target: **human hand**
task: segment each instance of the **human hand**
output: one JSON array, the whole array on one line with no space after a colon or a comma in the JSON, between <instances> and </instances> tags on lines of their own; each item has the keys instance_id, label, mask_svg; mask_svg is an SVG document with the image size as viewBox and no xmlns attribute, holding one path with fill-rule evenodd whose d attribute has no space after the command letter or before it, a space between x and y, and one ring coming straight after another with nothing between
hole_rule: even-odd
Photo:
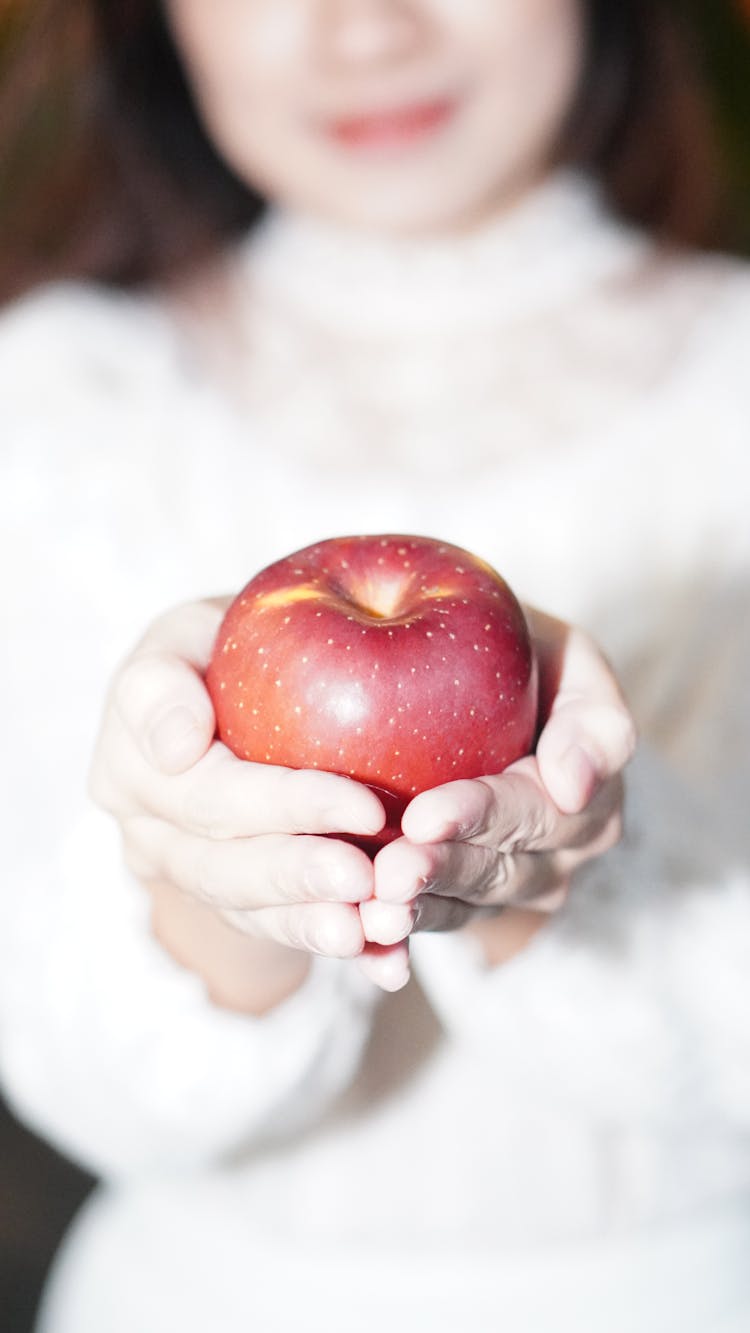
<instances>
[{"instance_id":1,"label":"human hand","mask_svg":"<svg viewBox=\"0 0 750 1333\"><path fill-rule=\"evenodd\" d=\"M621 837L623 792L622 772L635 748L635 727L611 667L589 636L545 614L526 608L539 662L541 728L535 754L523 758L499 775L454 782L418 795L407 808L402 823L403 837L383 848L375 859L375 896L359 908L368 944L360 962L381 972L388 958L394 987L408 980L408 936L416 930L453 930L473 921L477 926L510 906L538 914L539 921L565 904L575 870L613 846Z\"/></svg>"},{"instance_id":2,"label":"human hand","mask_svg":"<svg viewBox=\"0 0 750 1333\"><path fill-rule=\"evenodd\" d=\"M90 790L93 799L120 822L127 865L173 914L186 898L205 906L244 935L288 949L350 959L361 952L365 940L357 904L372 895L374 866L366 854L349 843L323 835L339 833L368 836L382 829L385 813L373 792L349 779L325 772L302 772L241 761L216 739L213 707L202 678L228 599L183 605L155 622L116 675L105 710L91 770ZM274 967L282 962L283 950L272 950ZM168 945L169 928L163 922L161 935ZM215 971L223 965L220 957L210 964ZM233 966L243 963L232 949Z\"/></svg>"}]
</instances>

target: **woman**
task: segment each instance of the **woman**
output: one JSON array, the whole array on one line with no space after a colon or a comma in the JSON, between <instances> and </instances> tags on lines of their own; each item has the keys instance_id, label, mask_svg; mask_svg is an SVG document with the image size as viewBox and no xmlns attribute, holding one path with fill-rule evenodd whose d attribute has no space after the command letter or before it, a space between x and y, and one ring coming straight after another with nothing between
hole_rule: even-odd
<instances>
[{"instance_id":1,"label":"woman","mask_svg":"<svg viewBox=\"0 0 750 1333\"><path fill-rule=\"evenodd\" d=\"M43 1330L373 1328L381 1325L531 1329L740 1330L750 1313L747 1066L748 882L742 779L746 769L748 644L739 631L747 577L745 374L750 288L741 266L684 255L659 243L705 236L708 195L683 165L701 124L680 80L671 26L640 3L401 0L171 1L163 8L101 5L101 70L118 148L78 249L78 271L149 285L130 295L84 283L48 286L8 312L0 337L12 459L5 491L13 568L9 731L13 786L33 793L13 834L2 940L3 1075L10 1097L35 1125L110 1180L77 1223L58 1264L40 1321ZM405 815L404 837L371 863L347 844L315 835L372 830L380 814L366 790L329 775L292 775L233 762L217 744L201 676L221 612L211 599L159 616L165 605L239 584L270 557L341 531L431 531L488 557L526 599L597 634L631 695L646 743L630 774L629 834L618 849L619 775L632 750L632 726L616 681L586 634L530 612L551 695L537 751L508 773L422 795ZM81 807L79 788L93 749L92 796L121 826L127 870L114 827ZM158 617L115 678L95 745L103 682L149 620ZM324 845L329 858L320 887L308 875ZM410 956L421 986L403 989Z\"/></svg>"}]
</instances>

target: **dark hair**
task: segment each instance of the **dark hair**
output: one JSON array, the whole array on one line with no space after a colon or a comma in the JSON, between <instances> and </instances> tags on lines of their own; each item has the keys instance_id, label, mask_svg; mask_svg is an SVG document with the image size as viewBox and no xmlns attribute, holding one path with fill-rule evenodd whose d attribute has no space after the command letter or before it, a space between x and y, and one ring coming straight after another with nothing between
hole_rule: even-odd
<instances>
[{"instance_id":1,"label":"dark hair","mask_svg":"<svg viewBox=\"0 0 750 1333\"><path fill-rule=\"evenodd\" d=\"M0 297L7 297L42 277L79 275L123 285L156 281L195 263L258 220L265 206L263 199L238 180L217 154L201 124L159 5L152 0L37 0L30 17L18 17L0 40L4 88L0 100L0 188L17 201L0 220L6 233L0 261ZM616 213L677 244L710 245L718 242L718 171L706 98L686 34L665 0L584 0L588 45L578 94L555 153L555 162L576 164L597 175L610 205Z\"/></svg>"}]
</instances>

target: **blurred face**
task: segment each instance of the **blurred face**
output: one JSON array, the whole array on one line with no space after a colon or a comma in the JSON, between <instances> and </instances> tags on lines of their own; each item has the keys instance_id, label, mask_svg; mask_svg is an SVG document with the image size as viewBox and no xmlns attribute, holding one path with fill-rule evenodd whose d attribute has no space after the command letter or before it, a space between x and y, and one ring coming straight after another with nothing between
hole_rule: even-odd
<instances>
[{"instance_id":1,"label":"blurred face","mask_svg":"<svg viewBox=\"0 0 750 1333\"><path fill-rule=\"evenodd\" d=\"M441 231L474 225L520 195L541 173L577 86L583 46L580 0L165 0L169 21L205 125L217 149L240 178L280 205L340 222L403 232Z\"/></svg>"}]
</instances>

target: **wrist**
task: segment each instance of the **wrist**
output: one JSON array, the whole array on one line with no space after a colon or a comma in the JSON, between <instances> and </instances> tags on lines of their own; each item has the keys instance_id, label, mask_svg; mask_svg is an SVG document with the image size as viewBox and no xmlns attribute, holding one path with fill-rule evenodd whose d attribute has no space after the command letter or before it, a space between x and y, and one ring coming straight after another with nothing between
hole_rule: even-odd
<instances>
[{"instance_id":1,"label":"wrist","mask_svg":"<svg viewBox=\"0 0 750 1333\"><path fill-rule=\"evenodd\" d=\"M210 906L191 898L169 883L160 882L147 885L152 902L151 923L152 933L159 943L179 965L199 976L204 983L210 1000L219 1007L237 1013L260 1016L271 1010L301 987L309 972L312 956L275 942L248 936L231 926Z\"/></svg>"},{"instance_id":2,"label":"wrist","mask_svg":"<svg viewBox=\"0 0 750 1333\"><path fill-rule=\"evenodd\" d=\"M507 906L498 915L474 920L464 928L480 942L487 966L493 968L508 962L525 948L549 919L542 913Z\"/></svg>"}]
</instances>

